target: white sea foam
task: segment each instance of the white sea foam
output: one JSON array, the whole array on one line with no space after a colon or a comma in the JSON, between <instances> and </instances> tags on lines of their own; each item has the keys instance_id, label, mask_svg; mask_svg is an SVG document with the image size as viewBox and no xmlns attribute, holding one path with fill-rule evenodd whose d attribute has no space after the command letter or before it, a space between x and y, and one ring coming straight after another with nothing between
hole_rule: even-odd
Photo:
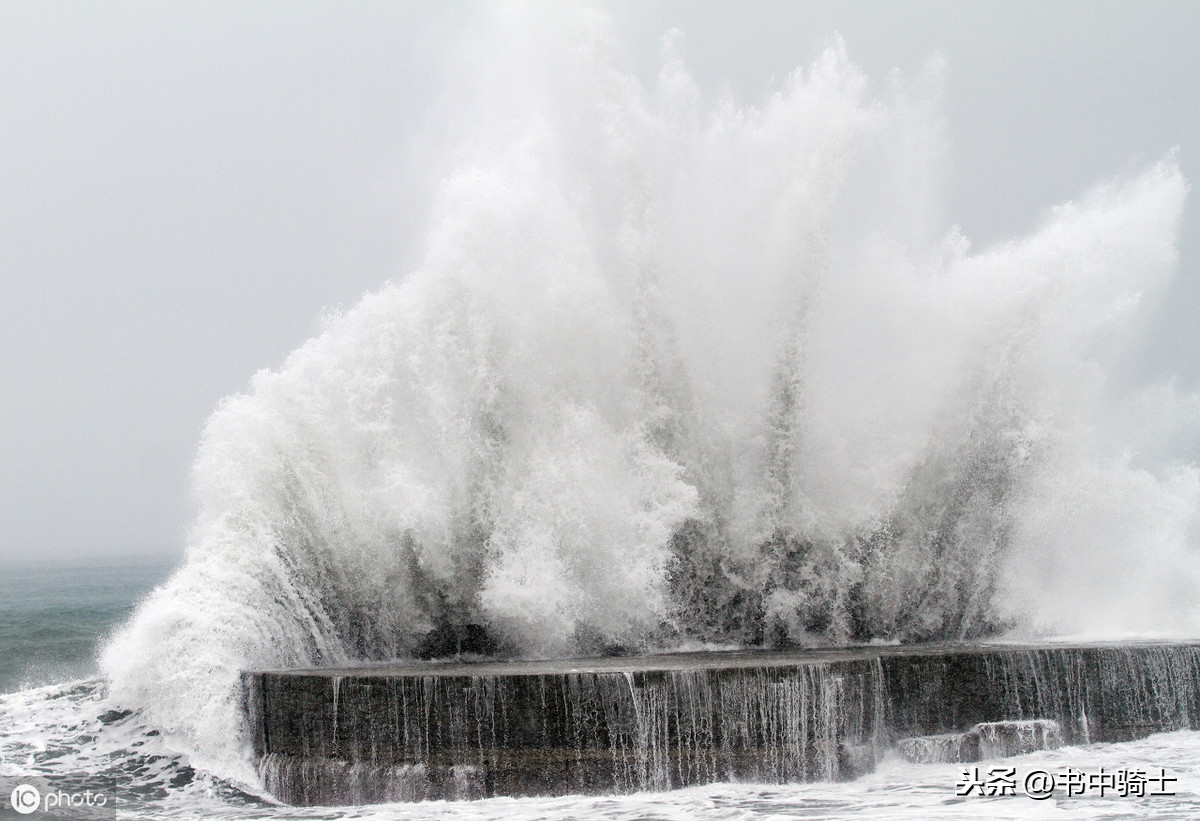
<instances>
[{"instance_id":1,"label":"white sea foam","mask_svg":"<svg viewBox=\"0 0 1200 821\"><path fill-rule=\"evenodd\" d=\"M1189 818L1200 814L1200 732L1184 731L1154 735L1137 742L1059 748L977 765L1011 767L1020 779L1035 769L1059 774L1072 768L1087 775L1135 771L1177 779L1166 785L1174 796L1121 797L1113 790L1067 797L1063 787L1049 800L1033 800L1021 792L1009 797L955 796L965 765L911 764L896 756L885 759L874 773L851 782L781 785L715 784L663 793L547 798L502 798L468 802L436 802L336 808L290 808L193 769L186 758L159 735L151 735L135 715L106 725L97 719L109 706L103 682L93 680L0 695L0 780L13 783L85 772L107 778L117 785L119 817L142 819L354 819L388 821L435 819L593 819L794 818L847 819L869 817L895 819L959 818L1006 819L1110 818L1114 819Z\"/></svg>"}]
</instances>

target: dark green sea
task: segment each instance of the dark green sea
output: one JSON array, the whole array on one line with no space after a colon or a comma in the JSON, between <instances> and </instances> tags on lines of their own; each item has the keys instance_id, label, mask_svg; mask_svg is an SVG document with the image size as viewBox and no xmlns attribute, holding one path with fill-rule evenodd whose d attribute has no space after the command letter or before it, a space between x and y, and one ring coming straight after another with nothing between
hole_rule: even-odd
<instances>
[{"instance_id":1,"label":"dark green sea","mask_svg":"<svg viewBox=\"0 0 1200 821\"><path fill-rule=\"evenodd\" d=\"M96 655L105 637L131 615L138 602L157 585L164 581L180 560L175 556L163 557L129 557L64 561L25 561L0 563L0 693L96 675Z\"/></svg>"}]
</instances>

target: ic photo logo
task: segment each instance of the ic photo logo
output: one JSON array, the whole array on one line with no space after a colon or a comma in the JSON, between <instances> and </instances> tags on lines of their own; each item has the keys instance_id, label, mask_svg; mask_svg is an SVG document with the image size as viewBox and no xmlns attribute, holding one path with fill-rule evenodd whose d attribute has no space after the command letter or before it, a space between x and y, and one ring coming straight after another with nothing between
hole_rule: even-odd
<instances>
[{"instance_id":1,"label":"ic photo logo","mask_svg":"<svg viewBox=\"0 0 1200 821\"><path fill-rule=\"evenodd\" d=\"M38 810L41 803L40 791L34 785L22 784L14 788L10 796L10 802L14 810L20 814L29 814Z\"/></svg>"},{"instance_id":2,"label":"ic photo logo","mask_svg":"<svg viewBox=\"0 0 1200 821\"><path fill-rule=\"evenodd\" d=\"M50 813L51 817L77 817L81 819L90 819L115 817L115 802L107 790L91 788L74 790L70 792L44 785L39 787L29 783L21 783L11 791L9 799L12 808L17 814L30 815L37 812Z\"/></svg>"}]
</instances>

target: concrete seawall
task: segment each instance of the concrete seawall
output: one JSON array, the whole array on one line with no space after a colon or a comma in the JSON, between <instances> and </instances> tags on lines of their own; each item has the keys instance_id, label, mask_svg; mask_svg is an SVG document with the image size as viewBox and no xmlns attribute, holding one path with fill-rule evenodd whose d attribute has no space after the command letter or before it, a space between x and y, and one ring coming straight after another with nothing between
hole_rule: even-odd
<instances>
[{"instance_id":1,"label":"concrete seawall","mask_svg":"<svg viewBox=\"0 0 1200 821\"><path fill-rule=\"evenodd\" d=\"M350 668L247 672L243 677L254 746L265 785L279 800L302 805L358 804L385 801L663 789L722 780L781 782L851 778L871 769L883 751L898 744L906 755L929 748L948 761L1026 751L1030 745L1133 740L1157 731L1200 727L1200 642L1073 646L937 645L796 652L745 651L539 662L421 663Z\"/></svg>"}]
</instances>

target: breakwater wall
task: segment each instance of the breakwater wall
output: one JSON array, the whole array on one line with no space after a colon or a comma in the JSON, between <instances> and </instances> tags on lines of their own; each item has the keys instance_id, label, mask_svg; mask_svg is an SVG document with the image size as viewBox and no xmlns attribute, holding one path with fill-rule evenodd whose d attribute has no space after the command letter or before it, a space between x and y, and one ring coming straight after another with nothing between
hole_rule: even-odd
<instances>
[{"instance_id":1,"label":"breakwater wall","mask_svg":"<svg viewBox=\"0 0 1200 821\"><path fill-rule=\"evenodd\" d=\"M1030 737L1068 744L1131 740L1158 731L1200 727L1200 642L1077 646L940 645L791 652L743 651L537 662L417 663L334 669L259 671L244 673L246 706L260 773L268 790L284 802L303 805L359 804L389 801L656 790L722 780L779 782L849 779L869 770L887 748L923 749L922 738L939 736L938 749L981 750L989 754L1025 751Z\"/></svg>"}]
</instances>

